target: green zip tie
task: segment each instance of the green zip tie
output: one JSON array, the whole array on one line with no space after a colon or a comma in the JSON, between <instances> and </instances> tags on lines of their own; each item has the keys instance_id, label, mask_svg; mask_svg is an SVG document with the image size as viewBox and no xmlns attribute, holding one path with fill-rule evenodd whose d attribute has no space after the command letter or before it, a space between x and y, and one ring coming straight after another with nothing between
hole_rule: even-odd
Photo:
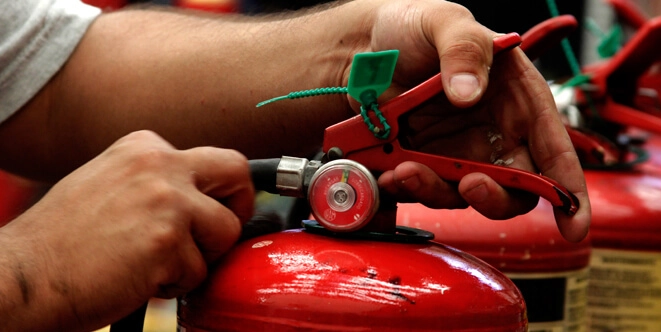
<instances>
[{"instance_id":1,"label":"green zip tie","mask_svg":"<svg viewBox=\"0 0 661 332\"><path fill-rule=\"evenodd\" d=\"M594 20L589 17L585 19L587 30L597 37L600 41L597 48L598 55L603 59L609 58L615 55L620 50L624 36L622 28L620 24L615 23L608 33L604 33Z\"/></svg>"},{"instance_id":2,"label":"green zip tie","mask_svg":"<svg viewBox=\"0 0 661 332\"><path fill-rule=\"evenodd\" d=\"M257 104L256 107L260 107L273 102L288 99L295 99L314 96L333 94L348 94L348 89L344 87L327 87L325 88L319 88L294 92L289 93L288 95L276 97L265 101L263 101Z\"/></svg>"},{"instance_id":3,"label":"green zip tie","mask_svg":"<svg viewBox=\"0 0 661 332\"><path fill-rule=\"evenodd\" d=\"M604 36L598 46L598 54L603 58L609 58L615 55L621 48L622 43L623 39L623 33L622 28L619 24L615 24L611 30L608 34Z\"/></svg>"},{"instance_id":4,"label":"green zip tie","mask_svg":"<svg viewBox=\"0 0 661 332\"><path fill-rule=\"evenodd\" d=\"M592 78L590 75L586 74L580 74L573 77L569 80L563 84L561 85L561 89L564 89L566 87L580 87L581 85L589 83Z\"/></svg>"},{"instance_id":5,"label":"green zip tie","mask_svg":"<svg viewBox=\"0 0 661 332\"><path fill-rule=\"evenodd\" d=\"M561 42L562 48L571 70L574 77L562 86L563 89L566 86L577 86L589 82L592 77L588 74L583 74L580 65L568 39L564 38ZM546 0L547 5L552 17L556 17L560 15L555 0ZM590 110L594 118L600 118L597 110L590 95L586 94Z\"/></svg>"},{"instance_id":6,"label":"green zip tie","mask_svg":"<svg viewBox=\"0 0 661 332\"><path fill-rule=\"evenodd\" d=\"M599 37L600 39L605 37L606 35L593 19L590 17L586 17L585 20L586 27L588 31L595 35Z\"/></svg>"},{"instance_id":7,"label":"green zip tie","mask_svg":"<svg viewBox=\"0 0 661 332\"><path fill-rule=\"evenodd\" d=\"M363 93L361 100L366 101L366 103L369 107L369 109L365 109L364 104L360 107L361 111L361 115L369 130L379 139L385 139L389 136L391 128L381 111L379 110L376 102L376 98L370 89L370 91ZM348 94L348 88L342 87L328 87L299 91L290 93L287 95L277 97L258 103L255 107L260 107L273 102L288 99L295 99L314 96L332 94ZM382 129L372 124L368 114L368 110L373 110L379 121L383 127Z\"/></svg>"},{"instance_id":8,"label":"green zip tie","mask_svg":"<svg viewBox=\"0 0 661 332\"><path fill-rule=\"evenodd\" d=\"M368 106L373 110L379 121L383 127L382 129L374 125L371 121L368 115L368 111L362 104L360 108L362 117L369 130L379 139L385 139L389 136L391 128L387 121L380 110L378 108L378 104L374 103Z\"/></svg>"},{"instance_id":9,"label":"green zip tie","mask_svg":"<svg viewBox=\"0 0 661 332\"><path fill-rule=\"evenodd\" d=\"M567 38L564 38L561 43L563 50L564 51L568 61L573 74L578 76L581 72L580 65ZM547 0L546 2L552 17L556 17L560 15L558 10L557 5L554 0Z\"/></svg>"},{"instance_id":10,"label":"green zip tie","mask_svg":"<svg viewBox=\"0 0 661 332\"><path fill-rule=\"evenodd\" d=\"M320 88L289 93L288 95L280 96L258 103L255 107L260 107L273 102L288 99L295 99L314 96L332 94L348 94L361 103L361 115L369 130L379 139L385 139L389 136L391 128L380 110L376 102L379 95L383 93L391 84L396 62L399 54L398 50L389 50L380 52L360 53L355 55L352 64L348 87L334 87ZM373 110L384 129L379 128L372 123L368 115L368 110Z\"/></svg>"}]
</instances>

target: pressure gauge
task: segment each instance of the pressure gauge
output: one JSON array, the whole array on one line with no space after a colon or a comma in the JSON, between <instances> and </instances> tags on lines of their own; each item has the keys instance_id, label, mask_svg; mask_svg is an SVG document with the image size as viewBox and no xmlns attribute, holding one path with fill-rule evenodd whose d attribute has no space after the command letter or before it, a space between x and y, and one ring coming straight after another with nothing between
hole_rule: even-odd
<instances>
[{"instance_id":1,"label":"pressure gauge","mask_svg":"<svg viewBox=\"0 0 661 332\"><path fill-rule=\"evenodd\" d=\"M346 232L358 230L367 224L374 215L379 206L378 186L376 180L369 170L362 165L354 161L345 159L339 159L327 163L321 166L311 179L308 191L308 199L314 216L317 222L329 230L337 232Z\"/></svg>"}]
</instances>

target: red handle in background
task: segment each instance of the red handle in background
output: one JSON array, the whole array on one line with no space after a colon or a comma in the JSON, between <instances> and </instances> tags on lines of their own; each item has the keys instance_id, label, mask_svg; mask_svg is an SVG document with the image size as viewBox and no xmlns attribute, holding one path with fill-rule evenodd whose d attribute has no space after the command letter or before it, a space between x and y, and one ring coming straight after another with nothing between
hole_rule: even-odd
<instances>
[{"instance_id":1,"label":"red handle in background","mask_svg":"<svg viewBox=\"0 0 661 332\"><path fill-rule=\"evenodd\" d=\"M82 0L82 2L99 8L105 11L115 10L123 7L127 4L127 0Z\"/></svg>"},{"instance_id":2,"label":"red handle in background","mask_svg":"<svg viewBox=\"0 0 661 332\"><path fill-rule=\"evenodd\" d=\"M217 13L227 13L238 12L239 8L239 4L237 0L174 0L173 5L181 8L185 8Z\"/></svg>"},{"instance_id":3,"label":"red handle in background","mask_svg":"<svg viewBox=\"0 0 661 332\"><path fill-rule=\"evenodd\" d=\"M21 213L29 207L35 197L37 191L36 188L37 186L31 182L7 173L0 171L0 227L3 226Z\"/></svg>"}]
</instances>

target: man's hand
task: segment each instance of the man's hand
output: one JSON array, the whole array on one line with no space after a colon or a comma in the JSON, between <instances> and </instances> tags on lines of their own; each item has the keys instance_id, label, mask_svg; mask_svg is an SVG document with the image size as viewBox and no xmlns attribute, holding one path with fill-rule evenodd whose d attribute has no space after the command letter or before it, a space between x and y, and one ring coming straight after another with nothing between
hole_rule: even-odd
<instances>
[{"instance_id":1,"label":"man's hand","mask_svg":"<svg viewBox=\"0 0 661 332\"><path fill-rule=\"evenodd\" d=\"M0 329L11 329L13 319L21 324L33 320L35 331L59 326L61 330L94 329L118 320L154 296L169 298L183 294L198 285L206 276L207 264L216 260L234 244L240 234L241 222L247 221L253 211L254 194L247 161L243 155L231 150L203 147L180 151L153 133L144 131L131 134L119 140L99 156L58 182L47 195L30 210L0 230L0 245L7 256L0 257L4 263L1 283L20 291L13 297L2 288L4 300L0 300L0 309L10 301L16 306L26 306L30 310L16 310L3 316Z\"/></svg>"},{"instance_id":2,"label":"man's hand","mask_svg":"<svg viewBox=\"0 0 661 332\"><path fill-rule=\"evenodd\" d=\"M419 151L503 165L540 173L557 181L578 197L581 205L577 215L570 217L557 210L555 215L561 234L570 241L579 241L586 236L590 220L590 205L580 164L555 107L555 102L545 80L519 48L505 52L493 60L492 41L497 34L478 24L464 7L448 2L433 0L385 2L373 10L370 42L363 45L357 52L399 49L400 55L392 88L384 95L383 101L396 96L441 71L446 95L418 110L409 119L409 144ZM463 178L458 185L445 182L424 165L404 163L393 171L384 173L379 180L380 185L403 201L418 201L435 208L456 208L470 205L490 219L503 219L527 212L536 206L537 198L529 194L506 190L486 175L474 173ZM360 3L369 4L369 0Z\"/></svg>"}]
</instances>

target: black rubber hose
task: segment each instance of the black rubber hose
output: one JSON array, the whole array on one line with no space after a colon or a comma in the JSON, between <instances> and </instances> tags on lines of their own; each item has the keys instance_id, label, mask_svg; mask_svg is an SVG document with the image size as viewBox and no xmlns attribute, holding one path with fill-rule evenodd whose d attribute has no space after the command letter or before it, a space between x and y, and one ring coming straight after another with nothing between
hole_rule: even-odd
<instances>
[{"instance_id":1,"label":"black rubber hose","mask_svg":"<svg viewBox=\"0 0 661 332\"><path fill-rule=\"evenodd\" d=\"M274 194L278 194L278 191L276 187L276 179L278 166L280 162L281 158L274 158L272 159L261 159L249 160L250 171L255 189L259 191L265 191Z\"/></svg>"}]
</instances>

